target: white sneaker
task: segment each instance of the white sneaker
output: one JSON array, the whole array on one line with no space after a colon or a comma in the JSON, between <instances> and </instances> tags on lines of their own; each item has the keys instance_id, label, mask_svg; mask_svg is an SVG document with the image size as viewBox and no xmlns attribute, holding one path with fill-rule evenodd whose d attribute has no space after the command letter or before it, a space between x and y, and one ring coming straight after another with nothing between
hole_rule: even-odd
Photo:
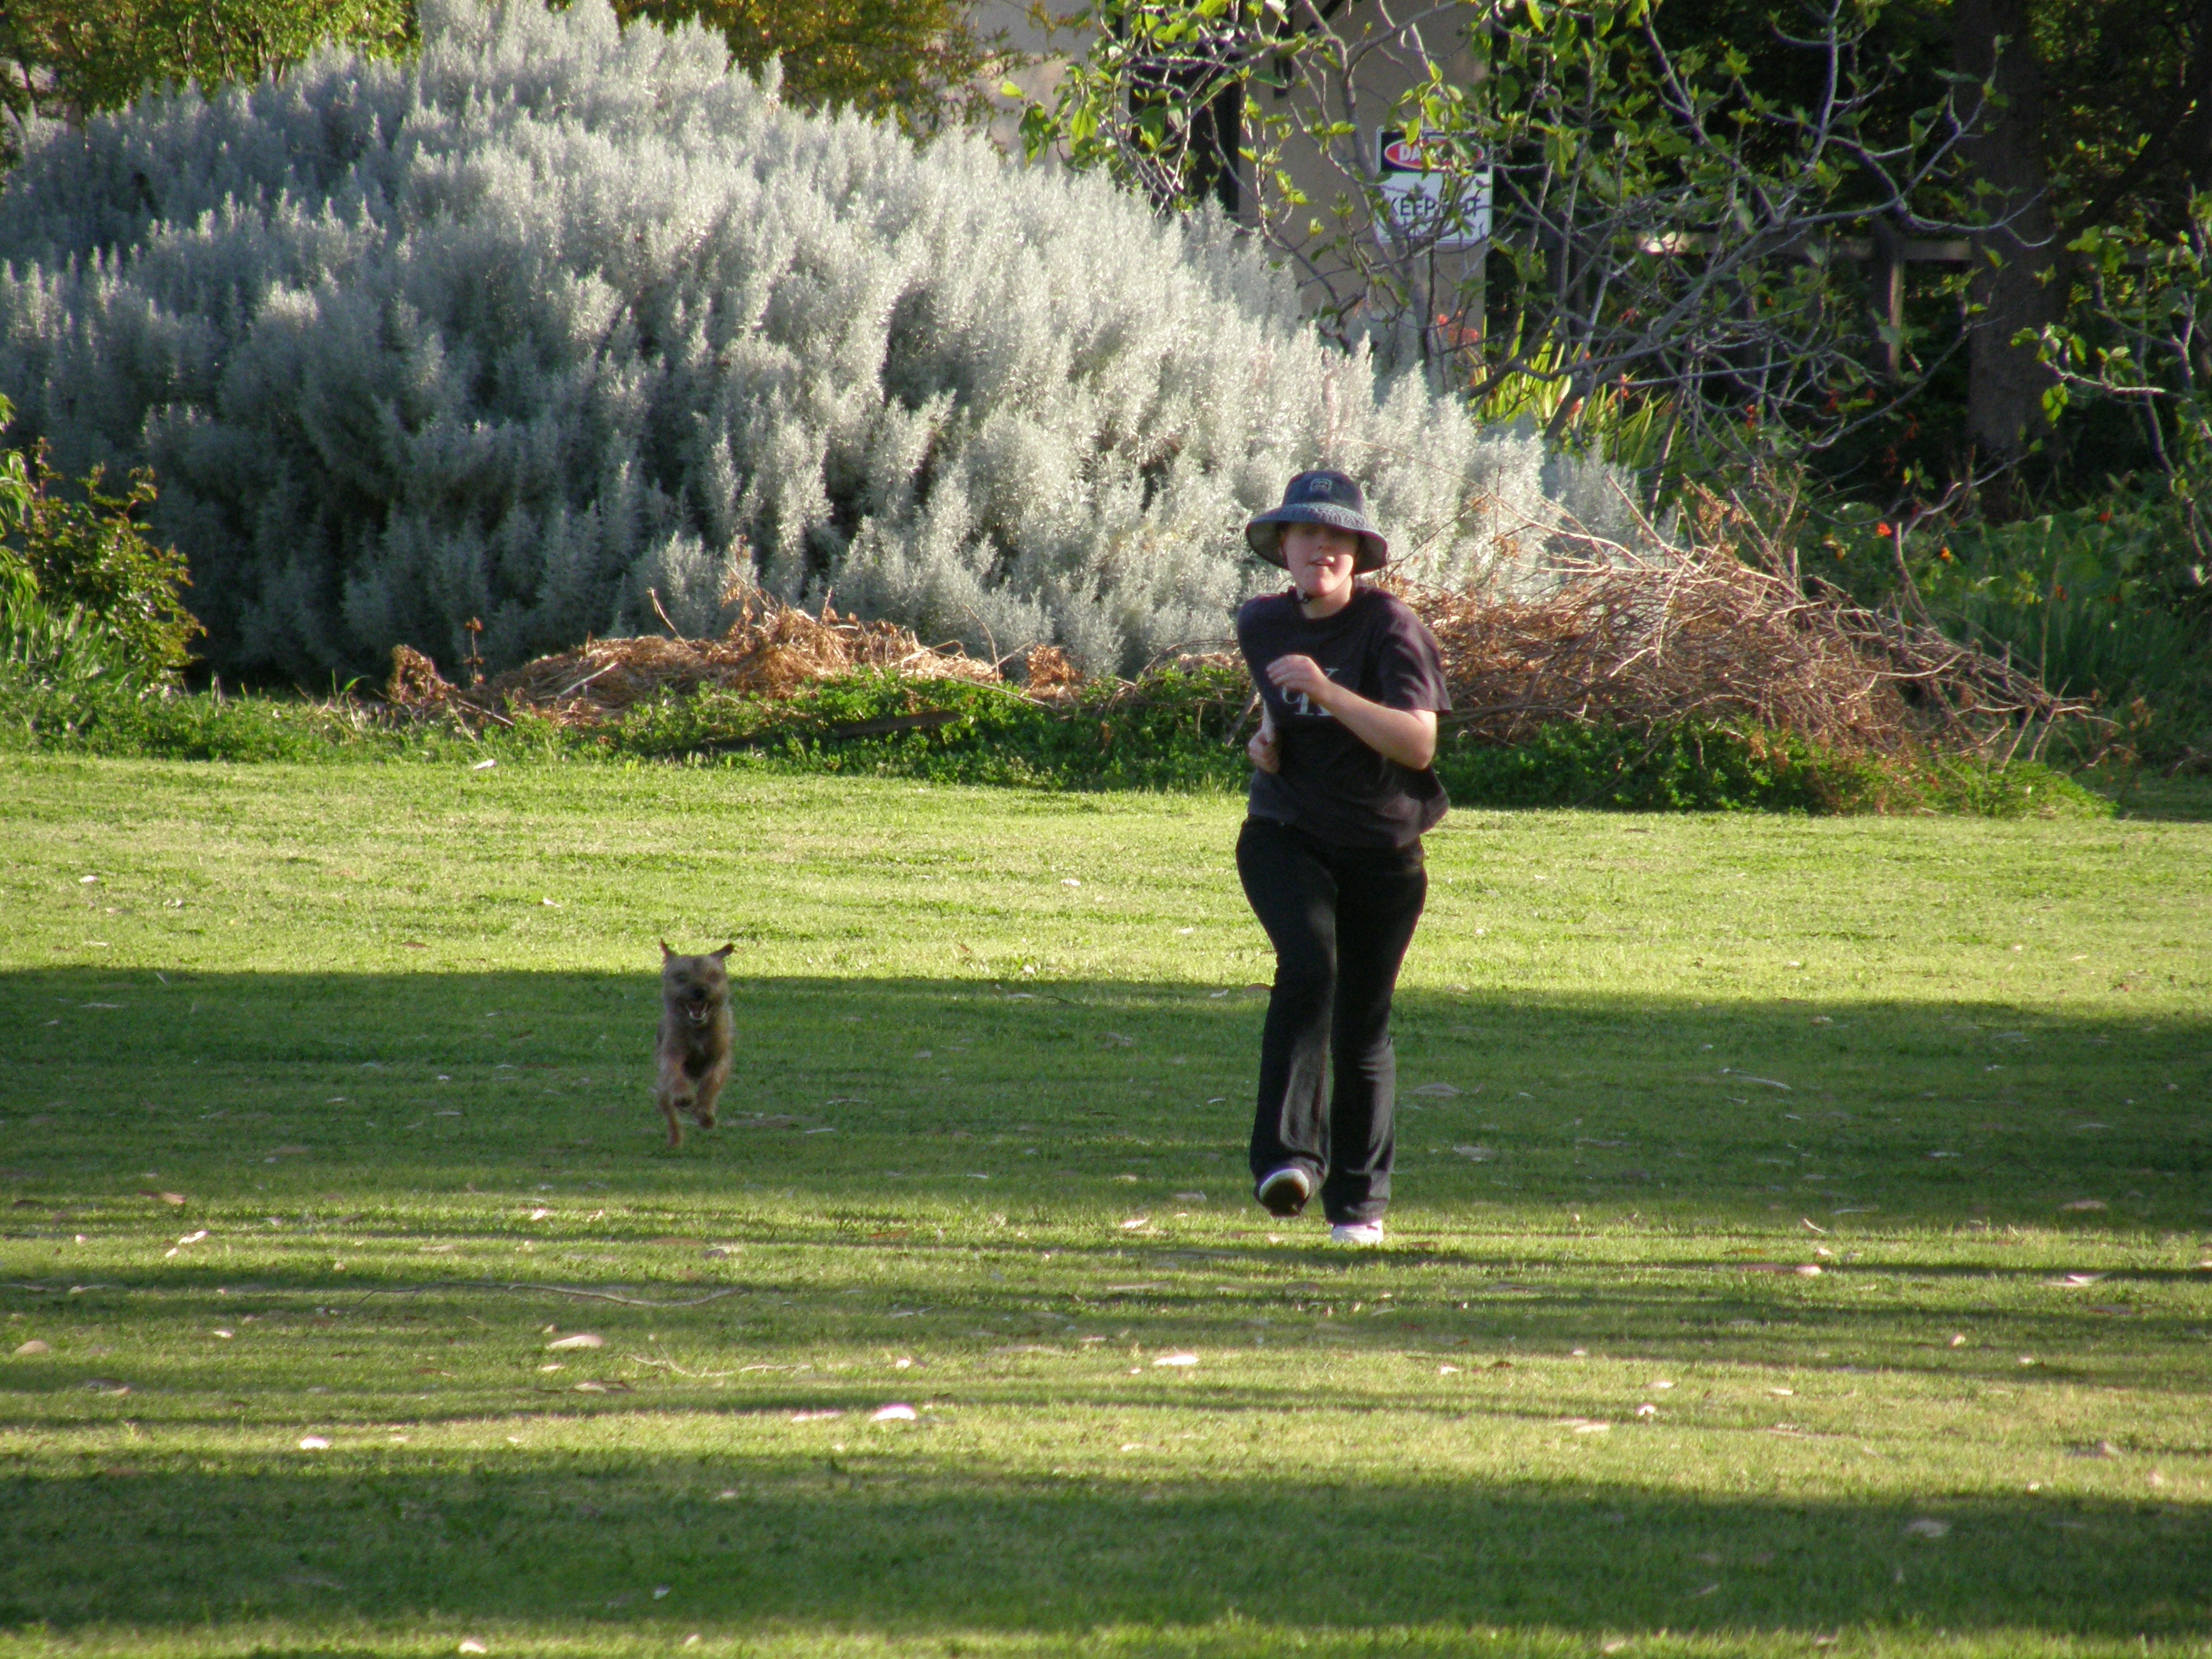
<instances>
[{"instance_id":1,"label":"white sneaker","mask_svg":"<svg viewBox=\"0 0 2212 1659\"><path fill-rule=\"evenodd\" d=\"M1299 1215L1310 1198L1314 1188L1310 1176L1301 1166L1285 1165L1269 1173L1255 1189L1258 1200L1271 1214L1285 1218Z\"/></svg>"},{"instance_id":2,"label":"white sneaker","mask_svg":"<svg viewBox=\"0 0 2212 1659\"><path fill-rule=\"evenodd\" d=\"M1379 1246L1384 1242L1384 1230L1381 1220L1359 1223L1335 1224L1331 1226L1330 1238L1332 1243L1359 1246Z\"/></svg>"}]
</instances>

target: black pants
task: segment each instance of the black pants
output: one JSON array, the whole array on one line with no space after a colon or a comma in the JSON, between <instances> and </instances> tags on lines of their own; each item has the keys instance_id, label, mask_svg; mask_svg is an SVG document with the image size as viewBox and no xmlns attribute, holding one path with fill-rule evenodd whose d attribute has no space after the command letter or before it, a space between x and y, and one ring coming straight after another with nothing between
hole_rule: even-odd
<instances>
[{"instance_id":1,"label":"black pants","mask_svg":"<svg viewBox=\"0 0 2212 1659\"><path fill-rule=\"evenodd\" d=\"M1388 1024L1395 981L1425 902L1427 880L1419 843L1403 850L1335 848L1285 824L1248 818L1237 843L1237 866L1246 896L1277 952L1277 969L1266 1018L1250 1163L1255 1182L1286 1164L1299 1164L1317 1178L1328 1218L1337 1223L1376 1220L1387 1209L1394 1158L1395 1054ZM1333 1089L1325 1103L1324 1085L1333 1060Z\"/></svg>"}]
</instances>

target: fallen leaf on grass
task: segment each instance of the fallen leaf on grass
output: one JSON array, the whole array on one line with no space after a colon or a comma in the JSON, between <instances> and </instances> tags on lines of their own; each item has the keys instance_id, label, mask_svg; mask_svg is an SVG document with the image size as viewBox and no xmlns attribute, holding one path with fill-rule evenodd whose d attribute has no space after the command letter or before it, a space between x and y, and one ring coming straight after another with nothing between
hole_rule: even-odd
<instances>
[{"instance_id":1,"label":"fallen leaf on grass","mask_svg":"<svg viewBox=\"0 0 2212 1659\"><path fill-rule=\"evenodd\" d=\"M844 1415L843 1410L836 1408L821 1409L800 1411L793 1414L789 1420L794 1424L799 1424L838 1419Z\"/></svg>"},{"instance_id":2,"label":"fallen leaf on grass","mask_svg":"<svg viewBox=\"0 0 2212 1659\"><path fill-rule=\"evenodd\" d=\"M2121 1455L2110 1440L2100 1440L2092 1443L2072 1449L2071 1455L2078 1457L2097 1459L2112 1459Z\"/></svg>"},{"instance_id":3,"label":"fallen leaf on grass","mask_svg":"<svg viewBox=\"0 0 2212 1659\"><path fill-rule=\"evenodd\" d=\"M577 1333L547 1344L548 1351L562 1351L603 1348L605 1345L605 1338L596 1334L587 1333Z\"/></svg>"},{"instance_id":4,"label":"fallen leaf on grass","mask_svg":"<svg viewBox=\"0 0 2212 1659\"><path fill-rule=\"evenodd\" d=\"M607 1385L599 1382L585 1381L574 1385L573 1392L603 1393L608 1392Z\"/></svg>"},{"instance_id":5,"label":"fallen leaf on grass","mask_svg":"<svg viewBox=\"0 0 2212 1659\"><path fill-rule=\"evenodd\" d=\"M465 1654L483 1655L489 1652L488 1644L480 1638L471 1638L463 1639L459 1645L459 1652Z\"/></svg>"},{"instance_id":6,"label":"fallen leaf on grass","mask_svg":"<svg viewBox=\"0 0 2212 1659\"><path fill-rule=\"evenodd\" d=\"M1722 1586L1717 1581L1686 1594L1683 1599L1698 1599L1717 1593Z\"/></svg>"},{"instance_id":7,"label":"fallen leaf on grass","mask_svg":"<svg viewBox=\"0 0 2212 1659\"><path fill-rule=\"evenodd\" d=\"M313 1435L301 1437L298 1443L300 1449L303 1450L317 1450L328 1449L331 1443L326 1437Z\"/></svg>"},{"instance_id":8,"label":"fallen leaf on grass","mask_svg":"<svg viewBox=\"0 0 2212 1659\"><path fill-rule=\"evenodd\" d=\"M2106 1201L2094 1199L2081 1199L2062 1204L2058 1206L2061 1212L2086 1212L2105 1211L2109 1207Z\"/></svg>"},{"instance_id":9,"label":"fallen leaf on grass","mask_svg":"<svg viewBox=\"0 0 2212 1659\"><path fill-rule=\"evenodd\" d=\"M82 1385L87 1391L106 1395L119 1396L128 1395L131 1390L129 1383L118 1380L100 1378L89 1378Z\"/></svg>"},{"instance_id":10,"label":"fallen leaf on grass","mask_svg":"<svg viewBox=\"0 0 2212 1659\"><path fill-rule=\"evenodd\" d=\"M913 1421L917 1419L919 1414L911 1405L902 1403L891 1403L881 1407L870 1416L871 1422Z\"/></svg>"},{"instance_id":11,"label":"fallen leaf on grass","mask_svg":"<svg viewBox=\"0 0 2212 1659\"><path fill-rule=\"evenodd\" d=\"M1139 1216L1124 1220L1119 1224L1121 1229L1126 1231L1133 1231L1149 1225L1151 1219L1148 1216Z\"/></svg>"},{"instance_id":12,"label":"fallen leaf on grass","mask_svg":"<svg viewBox=\"0 0 2212 1659\"><path fill-rule=\"evenodd\" d=\"M1931 1540L1944 1537L1952 1529L1949 1522L1935 1518L1921 1517L1908 1522L1903 1529L1906 1534Z\"/></svg>"},{"instance_id":13,"label":"fallen leaf on grass","mask_svg":"<svg viewBox=\"0 0 2212 1659\"><path fill-rule=\"evenodd\" d=\"M1477 1145L1462 1145L1452 1147L1453 1153L1479 1163L1491 1160L1494 1155L1491 1149Z\"/></svg>"},{"instance_id":14,"label":"fallen leaf on grass","mask_svg":"<svg viewBox=\"0 0 2212 1659\"><path fill-rule=\"evenodd\" d=\"M183 1194L165 1191L148 1191L143 1195L174 1206L180 1206L187 1201Z\"/></svg>"},{"instance_id":15,"label":"fallen leaf on grass","mask_svg":"<svg viewBox=\"0 0 2212 1659\"><path fill-rule=\"evenodd\" d=\"M1178 1352L1158 1357L1152 1363L1155 1367L1190 1367L1199 1364L1198 1358L1194 1353Z\"/></svg>"},{"instance_id":16,"label":"fallen leaf on grass","mask_svg":"<svg viewBox=\"0 0 2212 1659\"><path fill-rule=\"evenodd\" d=\"M14 1351L14 1358L33 1357L51 1353L50 1345L41 1340L33 1339L23 1343Z\"/></svg>"},{"instance_id":17,"label":"fallen leaf on grass","mask_svg":"<svg viewBox=\"0 0 2212 1659\"><path fill-rule=\"evenodd\" d=\"M1635 1414L1639 1418L1649 1419L1656 1417L1657 1410L1656 1405L1647 1402L1638 1405L1635 1409Z\"/></svg>"}]
</instances>

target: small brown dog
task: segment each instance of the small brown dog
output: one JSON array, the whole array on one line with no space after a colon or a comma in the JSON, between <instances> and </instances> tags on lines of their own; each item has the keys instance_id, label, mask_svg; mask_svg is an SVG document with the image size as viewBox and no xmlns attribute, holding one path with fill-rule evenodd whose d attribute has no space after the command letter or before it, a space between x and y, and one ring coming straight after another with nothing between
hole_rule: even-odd
<instances>
[{"instance_id":1,"label":"small brown dog","mask_svg":"<svg viewBox=\"0 0 2212 1659\"><path fill-rule=\"evenodd\" d=\"M683 956L673 953L663 940L662 1012L659 1034L657 1101L668 1122L670 1146L680 1146L683 1135L678 1110L688 1111L702 1129L714 1127L716 1101L731 1070L733 1034L726 962L735 948L732 943L704 955Z\"/></svg>"}]
</instances>

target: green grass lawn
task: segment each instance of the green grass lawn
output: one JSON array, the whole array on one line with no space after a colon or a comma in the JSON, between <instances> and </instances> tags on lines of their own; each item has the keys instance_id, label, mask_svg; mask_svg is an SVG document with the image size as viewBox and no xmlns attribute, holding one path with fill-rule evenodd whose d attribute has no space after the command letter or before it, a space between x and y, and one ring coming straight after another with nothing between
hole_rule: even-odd
<instances>
[{"instance_id":1,"label":"green grass lawn","mask_svg":"<svg viewBox=\"0 0 2212 1659\"><path fill-rule=\"evenodd\" d=\"M224 767L15 759L0 762L0 1654L1808 1654L2212 1651L2212 823L1457 813L1431 839L1432 901L1401 996L1401 1158L1388 1249L1352 1253L1253 1206L1242 1153L1268 957L1230 865L1237 807L1215 797L1058 796L647 767ZM721 1127L669 1152L648 1090L659 937L684 950L732 941L740 1050Z\"/></svg>"}]
</instances>

